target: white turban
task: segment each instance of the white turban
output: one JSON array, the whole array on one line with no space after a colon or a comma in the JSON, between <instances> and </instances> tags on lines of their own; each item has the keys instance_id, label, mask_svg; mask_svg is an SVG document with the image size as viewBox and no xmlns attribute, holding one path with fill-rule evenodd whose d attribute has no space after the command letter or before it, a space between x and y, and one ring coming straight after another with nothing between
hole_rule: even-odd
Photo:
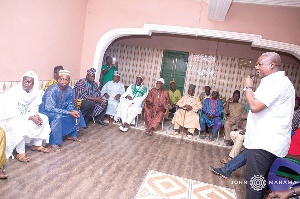
<instances>
[{"instance_id":1,"label":"white turban","mask_svg":"<svg viewBox=\"0 0 300 199\"><path fill-rule=\"evenodd\" d=\"M159 78L156 82L161 82L163 85L165 82L163 78Z\"/></svg>"}]
</instances>

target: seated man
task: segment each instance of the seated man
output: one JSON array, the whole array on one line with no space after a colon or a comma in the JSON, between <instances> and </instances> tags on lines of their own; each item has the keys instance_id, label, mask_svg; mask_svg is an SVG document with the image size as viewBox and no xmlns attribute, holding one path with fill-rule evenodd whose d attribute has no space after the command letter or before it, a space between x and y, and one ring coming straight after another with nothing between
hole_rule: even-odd
<instances>
[{"instance_id":1,"label":"seated man","mask_svg":"<svg viewBox=\"0 0 300 199\"><path fill-rule=\"evenodd\" d=\"M0 179L7 179L8 177L8 175L7 175L5 170L3 168L4 164L7 162L6 153L5 155L6 143L6 136L4 131L0 126Z\"/></svg>"},{"instance_id":2,"label":"seated man","mask_svg":"<svg viewBox=\"0 0 300 199\"><path fill-rule=\"evenodd\" d=\"M66 70L60 70L59 75L58 83L51 86L46 90L43 96L42 103L39 108L41 112L48 116L50 124L51 129L50 138L49 142L53 151L57 152L61 151L59 146L63 140L63 136L67 136L68 140L76 141L80 141L77 137L79 127L86 127L83 117L80 117L81 113L75 108L74 103L74 93L73 89L69 86L70 78L70 72Z\"/></svg>"},{"instance_id":3,"label":"seated man","mask_svg":"<svg viewBox=\"0 0 300 199\"><path fill-rule=\"evenodd\" d=\"M224 142L226 146L230 146L234 144L230 138L230 132L233 130L237 129L237 126L240 120L244 120L247 119L247 113L245 105L243 103L239 102L240 96L240 92L239 90L235 90L232 98L229 98L225 106L225 114L227 114L228 115L225 121L224 126L225 138Z\"/></svg>"},{"instance_id":4,"label":"seated man","mask_svg":"<svg viewBox=\"0 0 300 199\"><path fill-rule=\"evenodd\" d=\"M33 140L32 150L36 151L49 152L49 149L42 146L44 142L48 143L49 138L50 128L47 116L38 112L38 107L41 101L41 92L39 89L39 84L37 75L32 71L28 71L23 75L21 79L21 83L11 88L5 93L2 105L2 109L1 118L4 125L4 130L6 133L6 155L8 159L16 147L16 154L13 155L21 162L29 162L30 158L26 156L25 149L25 143L29 143Z\"/></svg>"},{"instance_id":5,"label":"seated man","mask_svg":"<svg viewBox=\"0 0 300 199\"><path fill-rule=\"evenodd\" d=\"M194 95L195 91L195 85L191 84L189 87L188 94L183 96L176 104L179 108L175 113L172 122L174 124L174 128L175 132L173 134L177 135L179 132L180 126L183 128L182 131L186 128L188 132L187 131L187 136L190 140L191 139L193 138L194 130L196 129L200 130L199 119L198 110L202 108L201 101L200 103L199 97L195 97Z\"/></svg>"},{"instance_id":6,"label":"seated man","mask_svg":"<svg viewBox=\"0 0 300 199\"><path fill-rule=\"evenodd\" d=\"M106 83L103 87L101 91L101 96L104 96L105 98L108 102L106 113L106 114L110 116L110 123L112 122L112 118L114 118L116 113L116 109L118 105L120 97L125 91L124 84L120 82L120 72L116 71L115 72L113 78L113 80Z\"/></svg>"},{"instance_id":7,"label":"seated man","mask_svg":"<svg viewBox=\"0 0 300 199\"><path fill-rule=\"evenodd\" d=\"M247 155L248 149L244 149L241 153L234 158L232 159L228 162L222 167L221 168L217 168L210 166L210 170L214 172L216 174L221 176L222 178L227 179L232 173L233 172L246 164L247 160ZM300 161L300 129L298 129L292 137L290 147L287 155L285 156L288 158L295 159L293 160Z\"/></svg>"},{"instance_id":8,"label":"seated man","mask_svg":"<svg viewBox=\"0 0 300 199\"><path fill-rule=\"evenodd\" d=\"M240 152L242 148L244 139L245 139L246 125L246 120L240 120L240 121L238 124L238 129L235 130L230 132L230 136L234 143L234 144L229 154L228 158L222 159L221 162L225 164L233 158L237 156Z\"/></svg>"},{"instance_id":9,"label":"seated man","mask_svg":"<svg viewBox=\"0 0 300 199\"><path fill-rule=\"evenodd\" d=\"M101 91L97 84L94 80L95 78L95 74L96 70L94 68L90 68L92 69L87 70L86 78L82 79L81 79L74 85L75 97L77 104L77 109L78 107L81 111L83 115L86 124L88 124L89 118L91 117L95 117L95 122L101 125L107 125L103 122L107 106L107 101L101 97Z\"/></svg>"},{"instance_id":10,"label":"seated man","mask_svg":"<svg viewBox=\"0 0 300 199\"><path fill-rule=\"evenodd\" d=\"M145 99L148 93L147 87L146 87L142 84L143 80L142 76L137 76L136 79L136 84L131 84L127 89L125 93L121 96L119 105L118 105L116 113L115 120L121 119L122 123L119 129L124 132L128 131L129 125L129 124L133 123L136 116L142 112L142 103L144 99Z\"/></svg>"},{"instance_id":11,"label":"seated man","mask_svg":"<svg viewBox=\"0 0 300 199\"><path fill-rule=\"evenodd\" d=\"M211 98L207 98L204 100L201 118L200 119L200 126L201 128L200 133L200 137L201 139L205 139L206 137L205 132L206 128L206 124L209 127L213 127L212 130L212 136L210 136L209 141L213 141L216 136L216 134L222 126L222 122L221 115L223 112L223 106L221 100L218 99L219 95L218 91L214 91L212 92L212 96ZM201 135L202 131L205 135Z\"/></svg>"},{"instance_id":12,"label":"seated man","mask_svg":"<svg viewBox=\"0 0 300 199\"><path fill-rule=\"evenodd\" d=\"M158 125L162 122L163 117L165 116L166 112L168 109L168 105L170 104L170 100L169 96L168 91L162 88L164 83L164 80L165 79L161 78L156 81L156 87L151 89L147 96L145 100L144 111L144 118L146 126L146 130L145 134L149 136L153 136L153 131L157 129Z\"/></svg>"},{"instance_id":13,"label":"seated man","mask_svg":"<svg viewBox=\"0 0 300 199\"><path fill-rule=\"evenodd\" d=\"M175 113L176 111L176 104L181 98L182 97L181 94L180 90L176 89L176 85L174 80L170 82L170 90L168 91L169 93L170 101L171 103L169 107L169 113Z\"/></svg>"},{"instance_id":14,"label":"seated man","mask_svg":"<svg viewBox=\"0 0 300 199\"><path fill-rule=\"evenodd\" d=\"M63 70L63 66L57 66L54 68L54 72L53 79L48 82L43 89L44 92L48 87L50 87L52 85L57 83L59 76L59 71L62 70Z\"/></svg>"}]
</instances>

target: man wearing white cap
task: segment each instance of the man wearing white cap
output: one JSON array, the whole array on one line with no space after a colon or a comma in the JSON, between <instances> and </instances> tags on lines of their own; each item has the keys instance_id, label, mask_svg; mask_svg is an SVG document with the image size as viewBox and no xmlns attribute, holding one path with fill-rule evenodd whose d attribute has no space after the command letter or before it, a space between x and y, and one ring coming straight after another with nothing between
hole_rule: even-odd
<instances>
[{"instance_id":1,"label":"man wearing white cap","mask_svg":"<svg viewBox=\"0 0 300 199\"><path fill-rule=\"evenodd\" d=\"M73 141L82 141L77 138L78 132L79 127L86 127L83 116L79 110L75 107L74 102L74 90L69 86L70 78L70 72L66 70L59 70L59 76L58 83L51 86L46 90L43 96L42 103L39 108L41 112L48 116L51 129L50 137L49 142L53 151L58 152L61 150L59 145L63 142L63 136L66 136L67 139Z\"/></svg>"},{"instance_id":2,"label":"man wearing white cap","mask_svg":"<svg viewBox=\"0 0 300 199\"><path fill-rule=\"evenodd\" d=\"M168 91L162 88L163 84L165 83L163 78L161 78L156 81L156 87L151 89L147 96L145 100L145 104L144 109L145 110L144 117L147 129L145 133L147 134L145 135L151 136L153 135L153 131L156 130L163 117L164 117L168 110L168 105L170 104L170 100L169 96Z\"/></svg>"},{"instance_id":3,"label":"man wearing white cap","mask_svg":"<svg viewBox=\"0 0 300 199\"><path fill-rule=\"evenodd\" d=\"M116 109L120 100L121 95L125 92L124 84L120 82L120 77L121 73L119 71L115 71L114 73L113 80L106 83L103 87L101 91L101 95L105 97L105 98L108 102L106 113L106 114L110 116L110 124L112 121L112 117L113 119L116 113Z\"/></svg>"},{"instance_id":4,"label":"man wearing white cap","mask_svg":"<svg viewBox=\"0 0 300 199\"><path fill-rule=\"evenodd\" d=\"M8 159L11 155L15 147L16 149L16 154L13 155L21 162L29 162L30 158L26 156L25 149L25 143L29 143L33 139L33 146L30 148L35 151L49 152L49 149L42 146L44 142L48 143L49 139L50 128L48 119L46 115L39 113L38 107L41 102L41 92L39 89L39 84L37 75L32 71L28 71L23 75L21 79L21 83L11 88L5 93L2 105L2 110L0 115L0 119L6 133L6 155Z\"/></svg>"},{"instance_id":5,"label":"man wearing white cap","mask_svg":"<svg viewBox=\"0 0 300 199\"><path fill-rule=\"evenodd\" d=\"M128 131L129 125L129 124L134 123L134 118L135 120L136 116L142 112L142 103L143 101L146 97L148 93L148 89L143 84L142 86L143 78L140 74L136 78L136 83L129 86L124 94L120 97L120 102L117 108L115 119L116 121L119 117L122 121L122 125L118 128L124 132Z\"/></svg>"}]
</instances>

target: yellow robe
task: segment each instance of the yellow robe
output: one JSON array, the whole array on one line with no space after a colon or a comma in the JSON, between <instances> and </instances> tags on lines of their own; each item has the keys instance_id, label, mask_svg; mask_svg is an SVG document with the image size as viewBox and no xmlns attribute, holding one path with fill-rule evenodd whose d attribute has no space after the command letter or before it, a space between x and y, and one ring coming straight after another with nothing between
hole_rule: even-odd
<instances>
[{"instance_id":1,"label":"yellow robe","mask_svg":"<svg viewBox=\"0 0 300 199\"><path fill-rule=\"evenodd\" d=\"M6 143L6 136L4 131L0 126L0 168L2 168L2 166L7 162L6 153L5 155Z\"/></svg>"},{"instance_id":2,"label":"yellow robe","mask_svg":"<svg viewBox=\"0 0 300 199\"><path fill-rule=\"evenodd\" d=\"M179 129L179 126L183 126L188 129L189 132L193 134L195 129L200 129L200 125L199 120L198 110L202 108L201 101L200 103L199 97L195 96L185 95L175 104L180 107L179 108L175 113L172 122L173 125L174 123L174 129ZM181 108L186 105L191 105L193 109L190 111L186 111Z\"/></svg>"}]
</instances>

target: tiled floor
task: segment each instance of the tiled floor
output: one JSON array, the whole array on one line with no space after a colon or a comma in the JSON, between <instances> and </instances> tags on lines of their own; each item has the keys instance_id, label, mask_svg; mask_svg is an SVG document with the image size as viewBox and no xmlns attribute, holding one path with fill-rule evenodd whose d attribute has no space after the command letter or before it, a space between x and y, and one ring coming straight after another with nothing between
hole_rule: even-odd
<instances>
[{"instance_id":1,"label":"tiled floor","mask_svg":"<svg viewBox=\"0 0 300 199\"><path fill-rule=\"evenodd\" d=\"M89 128L83 131L81 136L82 142L65 141L62 145L62 152L58 153L54 152L47 154L27 150L28 156L32 157L32 161L28 163L21 163L15 160L10 160L6 167L9 176L9 180L0 180L0 199L69 198L79 199L83 198L116 199L133 199L138 192L149 170L152 170L176 176L232 189L234 189L238 198L244 198L245 185L239 184L243 179L243 169L237 171L232 175L230 179L225 180L209 171L209 165L221 166L220 159L228 155L229 148L211 144L186 140L185 139L179 142L177 138L160 134L156 134L150 137L146 136L143 131L131 128L128 132L124 133L120 132L117 125L110 125L105 127L90 124Z\"/></svg>"}]
</instances>

